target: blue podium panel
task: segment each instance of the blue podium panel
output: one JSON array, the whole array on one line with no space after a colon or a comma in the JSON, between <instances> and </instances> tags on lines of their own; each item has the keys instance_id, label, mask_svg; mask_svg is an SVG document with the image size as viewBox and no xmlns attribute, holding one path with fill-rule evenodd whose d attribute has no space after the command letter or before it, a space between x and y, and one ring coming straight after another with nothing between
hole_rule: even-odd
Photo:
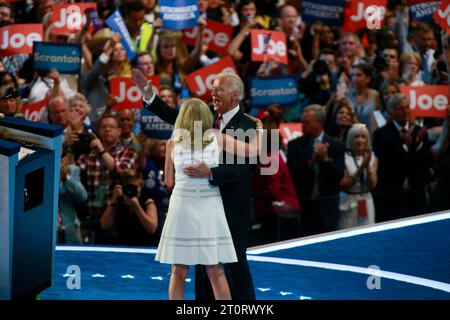
<instances>
[{"instance_id":1,"label":"blue podium panel","mask_svg":"<svg viewBox=\"0 0 450 320\"><path fill-rule=\"evenodd\" d=\"M0 252L0 300L22 297L32 297L52 284L53 258L56 237L61 149L63 127L50 125L20 119L4 118L0 120Z\"/></svg>"},{"instance_id":2,"label":"blue podium panel","mask_svg":"<svg viewBox=\"0 0 450 320\"><path fill-rule=\"evenodd\" d=\"M50 150L34 147L35 153L20 161L16 169L16 177L15 200L16 206L14 216L14 228L12 270L12 281L14 285L12 289L12 296L15 297L33 291L37 292L51 286L51 271L52 259L53 227L53 198L47 195L52 195L54 190L53 180L54 170L54 159L53 154Z\"/></svg>"}]
</instances>

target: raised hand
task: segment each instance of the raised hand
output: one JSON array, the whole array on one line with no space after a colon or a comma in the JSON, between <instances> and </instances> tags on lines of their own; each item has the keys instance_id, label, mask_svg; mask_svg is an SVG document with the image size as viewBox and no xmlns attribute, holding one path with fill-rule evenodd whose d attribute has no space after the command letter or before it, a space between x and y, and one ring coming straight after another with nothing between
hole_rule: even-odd
<instances>
[{"instance_id":1,"label":"raised hand","mask_svg":"<svg viewBox=\"0 0 450 320\"><path fill-rule=\"evenodd\" d=\"M136 84L140 90L146 100L151 99L154 93L153 90L152 81L147 79L142 72L138 69L133 69L131 78Z\"/></svg>"},{"instance_id":2,"label":"raised hand","mask_svg":"<svg viewBox=\"0 0 450 320\"><path fill-rule=\"evenodd\" d=\"M113 188L111 203L116 204L118 199L118 198L123 196L123 189L121 185L117 184L116 186L115 184L114 190Z\"/></svg>"},{"instance_id":3,"label":"raised hand","mask_svg":"<svg viewBox=\"0 0 450 320\"><path fill-rule=\"evenodd\" d=\"M153 22L152 26L153 26L154 29L159 29L163 27L163 23L162 19L158 18L156 18Z\"/></svg>"},{"instance_id":4,"label":"raised hand","mask_svg":"<svg viewBox=\"0 0 450 320\"><path fill-rule=\"evenodd\" d=\"M102 143L100 139L93 133L92 132L93 139L90 144L90 148L93 150L97 150L97 152L100 152L104 151L104 148Z\"/></svg>"}]
</instances>

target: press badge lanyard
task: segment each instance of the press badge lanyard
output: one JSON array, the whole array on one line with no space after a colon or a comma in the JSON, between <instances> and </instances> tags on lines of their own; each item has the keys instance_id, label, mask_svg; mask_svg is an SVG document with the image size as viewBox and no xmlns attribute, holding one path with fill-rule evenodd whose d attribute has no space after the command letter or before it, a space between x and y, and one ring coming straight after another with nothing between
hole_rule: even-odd
<instances>
[{"instance_id":1,"label":"press badge lanyard","mask_svg":"<svg viewBox=\"0 0 450 320\"><path fill-rule=\"evenodd\" d=\"M361 186L361 192L363 192L364 180L364 174L366 169L365 168L360 172L359 177L359 178ZM352 153L352 157L354 162L357 169L358 171L360 168L360 167L356 159L356 157L354 153Z\"/></svg>"}]
</instances>

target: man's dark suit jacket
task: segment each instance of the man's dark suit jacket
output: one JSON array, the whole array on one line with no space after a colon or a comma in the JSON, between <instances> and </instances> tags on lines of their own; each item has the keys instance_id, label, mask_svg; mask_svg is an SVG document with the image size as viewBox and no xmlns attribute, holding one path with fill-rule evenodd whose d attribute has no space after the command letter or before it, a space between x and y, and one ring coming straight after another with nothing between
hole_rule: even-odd
<instances>
[{"instance_id":1,"label":"man's dark suit jacket","mask_svg":"<svg viewBox=\"0 0 450 320\"><path fill-rule=\"evenodd\" d=\"M343 175L345 167L344 160L344 156L345 148L344 144L328 135L324 134L322 143L329 143L328 154L329 161L319 162L315 165L310 165L308 162L313 155L313 141L310 137L304 136L298 138L292 141L288 144L288 165L298 198L302 207L301 218L301 234L305 236L309 235L337 230L339 218L339 183ZM317 173L318 193L315 198L312 197L316 180L316 171Z\"/></svg>"},{"instance_id":2,"label":"man's dark suit jacket","mask_svg":"<svg viewBox=\"0 0 450 320\"><path fill-rule=\"evenodd\" d=\"M255 299L255 294L252 280L247 261L246 255L248 232L251 216L251 172L252 166L248 164L221 164L217 167L211 169L213 179L209 182L215 186L219 186L228 223L238 258L238 262L224 265L225 271L233 299L244 300L251 300ZM174 124L180 110L168 107L157 95L155 98L151 105L144 104L145 108L151 111L168 123ZM197 267L196 274L196 298L199 300L213 300L214 298L205 270L199 271ZM224 129L243 129L244 131L256 127L255 123L245 116L241 109L230 121ZM225 152L222 159L227 159Z\"/></svg>"},{"instance_id":3,"label":"man's dark suit jacket","mask_svg":"<svg viewBox=\"0 0 450 320\"><path fill-rule=\"evenodd\" d=\"M305 199L310 199L314 188L315 174L314 167L308 163L313 154L313 142L311 138L306 136L302 136L289 142L288 147L288 165L300 203ZM319 193L320 197L333 197L338 195L339 191L339 183L343 176L345 165L344 161L345 145L336 139L324 133L324 135L322 143L329 143L328 156L330 161L318 162L319 168L318 180L319 186Z\"/></svg>"},{"instance_id":4,"label":"man's dark suit jacket","mask_svg":"<svg viewBox=\"0 0 450 320\"><path fill-rule=\"evenodd\" d=\"M413 143L408 152L403 147L403 142L397 129L392 120L384 126L376 130L373 135L373 145L374 151L378 159L378 181L375 194L375 198L377 207L377 216L380 215L379 221L383 221L384 211L396 210L395 208L401 209L400 205L406 206L410 201L406 200L405 204L400 204L402 198L407 195L403 187L406 178L409 178L410 190L414 195L414 202L418 201L416 205L424 206L425 188L428 172L433 163L428 136L426 134L422 140L423 146L417 151L415 140L420 127L416 126L412 132ZM397 218L402 217L393 215L391 218ZM416 212L409 212L412 215Z\"/></svg>"}]
</instances>

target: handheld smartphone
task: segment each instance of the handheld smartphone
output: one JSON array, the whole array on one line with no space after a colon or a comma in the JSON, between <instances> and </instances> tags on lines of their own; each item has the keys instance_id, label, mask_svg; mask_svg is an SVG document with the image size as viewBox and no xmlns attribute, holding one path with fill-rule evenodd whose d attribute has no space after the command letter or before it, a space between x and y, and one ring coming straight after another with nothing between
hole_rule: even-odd
<instances>
[{"instance_id":1,"label":"handheld smartphone","mask_svg":"<svg viewBox=\"0 0 450 320\"><path fill-rule=\"evenodd\" d=\"M87 8L85 12L89 17L90 21L91 20L93 28L94 28L94 33L103 28L103 25L98 14L97 10L93 8Z\"/></svg>"},{"instance_id":2,"label":"handheld smartphone","mask_svg":"<svg viewBox=\"0 0 450 320\"><path fill-rule=\"evenodd\" d=\"M190 95L189 89L187 88L182 88L181 95L181 99L188 99Z\"/></svg>"}]
</instances>

